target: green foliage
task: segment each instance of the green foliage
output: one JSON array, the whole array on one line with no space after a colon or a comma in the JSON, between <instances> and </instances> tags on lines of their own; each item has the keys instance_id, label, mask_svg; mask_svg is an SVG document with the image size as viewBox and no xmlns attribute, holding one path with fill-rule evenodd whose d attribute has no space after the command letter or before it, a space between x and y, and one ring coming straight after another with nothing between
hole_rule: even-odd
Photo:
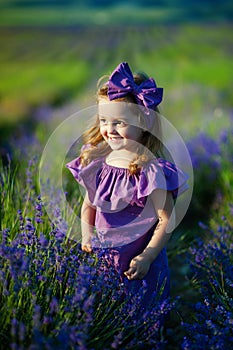
<instances>
[{"instance_id":1,"label":"green foliage","mask_svg":"<svg viewBox=\"0 0 233 350\"><path fill-rule=\"evenodd\" d=\"M94 103L95 85L100 76L108 73L122 60L128 61L133 70L143 70L155 78L158 85L164 87L164 102L161 107L162 113L171 120L178 129L182 129L188 132L195 132L205 114L205 120L216 108L224 110L232 106L231 82L232 78L232 61L230 49L231 41L231 25L178 25L174 26L129 26L125 27L115 26L106 26L47 29L0 29L0 43L2 48L0 55L0 72L1 76L0 97L0 106L1 120L15 120L29 115L34 107L47 104L52 105L61 105L73 99L80 98L88 91L90 103Z\"/></svg>"},{"instance_id":2,"label":"green foliage","mask_svg":"<svg viewBox=\"0 0 233 350\"><path fill-rule=\"evenodd\" d=\"M220 0L213 1L207 0L203 1L167 0L161 0L157 1L149 0L139 0L115 1L101 0L97 1L93 0L81 0L77 1L67 0L34 0L2 0L0 6L1 10L1 25L73 25L86 24L90 25L101 24L129 24L138 23L136 24L174 23L192 21L198 22L209 21L220 21L231 20L233 9L231 0L218 1ZM35 13L39 15L35 17Z\"/></svg>"},{"instance_id":3,"label":"green foliage","mask_svg":"<svg viewBox=\"0 0 233 350\"><path fill-rule=\"evenodd\" d=\"M2 83L0 88L2 120L7 120L9 116L14 120L28 115L33 107L37 107L41 104L50 105L61 105L66 101L76 97L81 89L87 84L90 72L89 67L84 60L80 60L65 62L53 62L51 59L46 62L31 58L34 62L30 63L22 60L17 62L4 62L1 66L1 78Z\"/></svg>"}]
</instances>

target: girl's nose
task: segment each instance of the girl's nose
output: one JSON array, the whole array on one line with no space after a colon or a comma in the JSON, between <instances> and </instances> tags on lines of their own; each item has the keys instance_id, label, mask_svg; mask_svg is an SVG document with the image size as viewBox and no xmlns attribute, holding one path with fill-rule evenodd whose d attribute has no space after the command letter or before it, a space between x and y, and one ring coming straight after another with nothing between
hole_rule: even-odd
<instances>
[{"instance_id":1,"label":"girl's nose","mask_svg":"<svg viewBox=\"0 0 233 350\"><path fill-rule=\"evenodd\" d=\"M117 133L116 126L114 123L108 123L108 133Z\"/></svg>"}]
</instances>

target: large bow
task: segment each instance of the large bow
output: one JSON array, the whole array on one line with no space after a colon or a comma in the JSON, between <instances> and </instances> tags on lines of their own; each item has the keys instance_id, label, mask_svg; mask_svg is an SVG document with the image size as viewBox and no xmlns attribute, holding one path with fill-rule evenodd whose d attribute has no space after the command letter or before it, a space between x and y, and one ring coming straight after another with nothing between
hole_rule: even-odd
<instances>
[{"instance_id":1,"label":"large bow","mask_svg":"<svg viewBox=\"0 0 233 350\"><path fill-rule=\"evenodd\" d=\"M134 81L133 75L131 71L127 62L121 62L118 66L113 72L110 77L108 83L108 96L110 101L126 96L129 92L134 96L138 104L150 109L154 109L162 101L163 93L163 88L157 88L156 84L153 78L150 78L144 81L138 86Z\"/></svg>"}]
</instances>

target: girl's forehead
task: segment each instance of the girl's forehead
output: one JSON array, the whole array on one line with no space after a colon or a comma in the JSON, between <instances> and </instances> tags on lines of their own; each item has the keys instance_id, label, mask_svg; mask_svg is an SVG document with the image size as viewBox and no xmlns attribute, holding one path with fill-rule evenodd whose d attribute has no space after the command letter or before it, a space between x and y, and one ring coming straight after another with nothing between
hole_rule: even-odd
<instances>
[{"instance_id":1,"label":"girl's forehead","mask_svg":"<svg viewBox=\"0 0 233 350\"><path fill-rule=\"evenodd\" d=\"M123 102L109 101L105 99L99 101L98 108L98 114L101 116L112 118L124 117L128 119L129 118L136 118L135 112L133 112L133 109L132 104L127 103Z\"/></svg>"}]
</instances>

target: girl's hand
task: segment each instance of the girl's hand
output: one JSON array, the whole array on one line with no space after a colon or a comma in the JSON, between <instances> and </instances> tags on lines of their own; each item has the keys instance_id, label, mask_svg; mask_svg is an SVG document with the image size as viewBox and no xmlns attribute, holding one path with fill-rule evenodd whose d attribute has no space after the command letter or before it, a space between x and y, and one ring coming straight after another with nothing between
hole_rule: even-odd
<instances>
[{"instance_id":1,"label":"girl's hand","mask_svg":"<svg viewBox=\"0 0 233 350\"><path fill-rule=\"evenodd\" d=\"M131 260L129 269L126 271L124 273L129 280L142 279L145 277L149 270L150 266L150 261L144 257L143 257L139 255Z\"/></svg>"},{"instance_id":2,"label":"girl's hand","mask_svg":"<svg viewBox=\"0 0 233 350\"><path fill-rule=\"evenodd\" d=\"M86 243L88 244L82 244L81 248L83 252L84 251L88 253L91 253L92 251L92 247L90 243Z\"/></svg>"}]
</instances>

